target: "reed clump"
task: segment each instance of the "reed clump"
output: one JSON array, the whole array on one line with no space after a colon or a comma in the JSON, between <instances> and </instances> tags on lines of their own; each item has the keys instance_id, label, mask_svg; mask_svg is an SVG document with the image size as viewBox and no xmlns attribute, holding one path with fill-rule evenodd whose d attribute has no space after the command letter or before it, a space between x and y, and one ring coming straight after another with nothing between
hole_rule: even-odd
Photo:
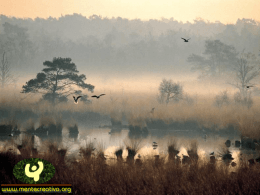
<instances>
[{"instance_id":1,"label":"reed clump","mask_svg":"<svg viewBox=\"0 0 260 195\"><path fill-rule=\"evenodd\" d=\"M118 162L122 162L123 160L122 153L123 155L123 147L118 148L115 152L115 156L116 154L117 160Z\"/></svg>"},{"instance_id":2,"label":"reed clump","mask_svg":"<svg viewBox=\"0 0 260 195\"><path fill-rule=\"evenodd\" d=\"M143 142L143 140L141 139L128 139L124 140L124 142L126 146L127 152L128 150L127 163L132 164L134 163L134 158L138 151L142 148Z\"/></svg>"},{"instance_id":3,"label":"reed clump","mask_svg":"<svg viewBox=\"0 0 260 195\"><path fill-rule=\"evenodd\" d=\"M80 147L80 152L79 152L83 158L83 159L88 160L90 160L92 155L93 155L96 148L95 148L93 143L91 142L87 142L85 146L86 147Z\"/></svg>"},{"instance_id":4,"label":"reed clump","mask_svg":"<svg viewBox=\"0 0 260 195\"><path fill-rule=\"evenodd\" d=\"M176 157L177 155L179 152L177 145L177 140L174 138L170 138L172 139L168 140L168 159L169 161L174 160L176 160L175 157L177 158L178 161L178 157Z\"/></svg>"}]
</instances>

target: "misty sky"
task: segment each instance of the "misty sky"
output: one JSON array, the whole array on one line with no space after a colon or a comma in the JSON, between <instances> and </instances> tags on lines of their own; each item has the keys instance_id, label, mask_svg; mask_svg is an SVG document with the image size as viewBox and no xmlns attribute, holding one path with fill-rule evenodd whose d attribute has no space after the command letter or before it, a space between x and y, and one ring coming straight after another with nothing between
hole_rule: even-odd
<instances>
[{"instance_id":1,"label":"misty sky","mask_svg":"<svg viewBox=\"0 0 260 195\"><path fill-rule=\"evenodd\" d=\"M138 18L142 20L169 18L173 17L176 20L186 22L186 21L193 22L193 20L199 17L212 22L219 21L226 24L229 23L235 23L238 18L249 18L260 21L260 16L259 12L260 2L259 0L159 0L90 0L24 0L1 0L0 4L1 10L0 8L1 13L7 16L11 16L25 18L34 18L38 17L43 18L53 17L57 18L62 15L78 13L88 17L94 14L110 18L115 17L119 17L131 19L135 19Z\"/></svg>"}]
</instances>

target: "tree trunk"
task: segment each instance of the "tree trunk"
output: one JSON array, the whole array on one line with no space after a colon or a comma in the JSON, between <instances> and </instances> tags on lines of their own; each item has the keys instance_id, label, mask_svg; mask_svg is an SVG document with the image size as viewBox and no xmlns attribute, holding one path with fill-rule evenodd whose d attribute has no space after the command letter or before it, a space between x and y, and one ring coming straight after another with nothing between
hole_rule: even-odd
<instances>
[{"instance_id":1,"label":"tree trunk","mask_svg":"<svg viewBox=\"0 0 260 195\"><path fill-rule=\"evenodd\" d=\"M55 106L55 90L52 95L52 105Z\"/></svg>"},{"instance_id":2,"label":"tree trunk","mask_svg":"<svg viewBox=\"0 0 260 195\"><path fill-rule=\"evenodd\" d=\"M5 55L5 51L3 54L2 60L1 75L1 88L3 89L5 87L6 73L6 66Z\"/></svg>"},{"instance_id":3,"label":"tree trunk","mask_svg":"<svg viewBox=\"0 0 260 195\"><path fill-rule=\"evenodd\" d=\"M167 95L166 101L166 105L168 105L170 96L169 92Z\"/></svg>"},{"instance_id":4,"label":"tree trunk","mask_svg":"<svg viewBox=\"0 0 260 195\"><path fill-rule=\"evenodd\" d=\"M57 81L58 72L57 70L55 84L53 89L52 98L52 103L54 107L56 103L56 94L58 79Z\"/></svg>"}]
</instances>

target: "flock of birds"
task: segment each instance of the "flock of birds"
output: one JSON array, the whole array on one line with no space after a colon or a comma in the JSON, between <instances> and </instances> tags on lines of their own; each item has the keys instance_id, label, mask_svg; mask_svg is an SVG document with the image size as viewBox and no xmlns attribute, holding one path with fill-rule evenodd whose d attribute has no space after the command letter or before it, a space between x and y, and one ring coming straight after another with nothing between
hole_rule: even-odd
<instances>
[{"instance_id":1,"label":"flock of birds","mask_svg":"<svg viewBox=\"0 0 260 195\"><path fill-rule=\"evenodd\" d=\"M74 95L73 97L75 105L76 104L78 104L79 97L80 98L83 96L77 96L77 99ZM91 96L92 97L96 97L98 99L102 96L107 94L100 94L99 96L95 95Z\"/></svg>"}]
</instances>

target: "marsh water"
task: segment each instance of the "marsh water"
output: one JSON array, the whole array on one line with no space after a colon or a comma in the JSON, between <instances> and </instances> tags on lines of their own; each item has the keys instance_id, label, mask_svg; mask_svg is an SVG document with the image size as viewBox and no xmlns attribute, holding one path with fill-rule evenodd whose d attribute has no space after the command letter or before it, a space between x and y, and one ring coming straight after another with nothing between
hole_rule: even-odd
<instances>
[{"instance_id":1,"label":"marsh water","mask_svg":"<svg viewBox=\"0 0 260 195\"><path fill-rule=\"evenodd\" d=\"M229 149L235 162L239 162L240 156L241 153L246 154L248 159L258 157L259 153L255 150L246 150L239 147L235 147L235 141L237 140L242 141L238 131L233 131L230 133L223 133L216 131L207 132L205 129L196 130L192 129L163 129L158 128L156 129L150 128L147 135L144 137L139 137L139 150L135 158L140 154L142 158L151 157L155 155L167 156L167 146L172 137L176 140L178 150L180 151L178 155L182 158L182 154L187 155L187 149L190 148L190 143L196 140L198 148L198 155L202 158L209 159L211 151L218 155L225 146L226 139L232 141ZM129 135L130 131L129 128L111 128L111 123L109 119L103 119L103 120L87 122L77 122L79 133L76 139L70 138L68 128L63 127L62 132L62 138L59 139L60 148L68 147L67 157L73 157L80 160L79 152L79 148L84 146L88 143L93 143L96 151L103 150L107 159L116 159L114 152L120 147L124 147L123 154L123 158L126 158L127 154L126 146L127 144L131 145L131 139L129 139ZM25 134L21 133L18 137L1 136L1 146L3 146L5 140L14 139L16 143L21 143L22 138ZM42 139L35 135L35 145L40 153L45 151L42 146ZM127 121L123 121L121 125L127 125ZM152 142L156 142L158 146L154 147Z\"/></svg>"}]
</instances>

